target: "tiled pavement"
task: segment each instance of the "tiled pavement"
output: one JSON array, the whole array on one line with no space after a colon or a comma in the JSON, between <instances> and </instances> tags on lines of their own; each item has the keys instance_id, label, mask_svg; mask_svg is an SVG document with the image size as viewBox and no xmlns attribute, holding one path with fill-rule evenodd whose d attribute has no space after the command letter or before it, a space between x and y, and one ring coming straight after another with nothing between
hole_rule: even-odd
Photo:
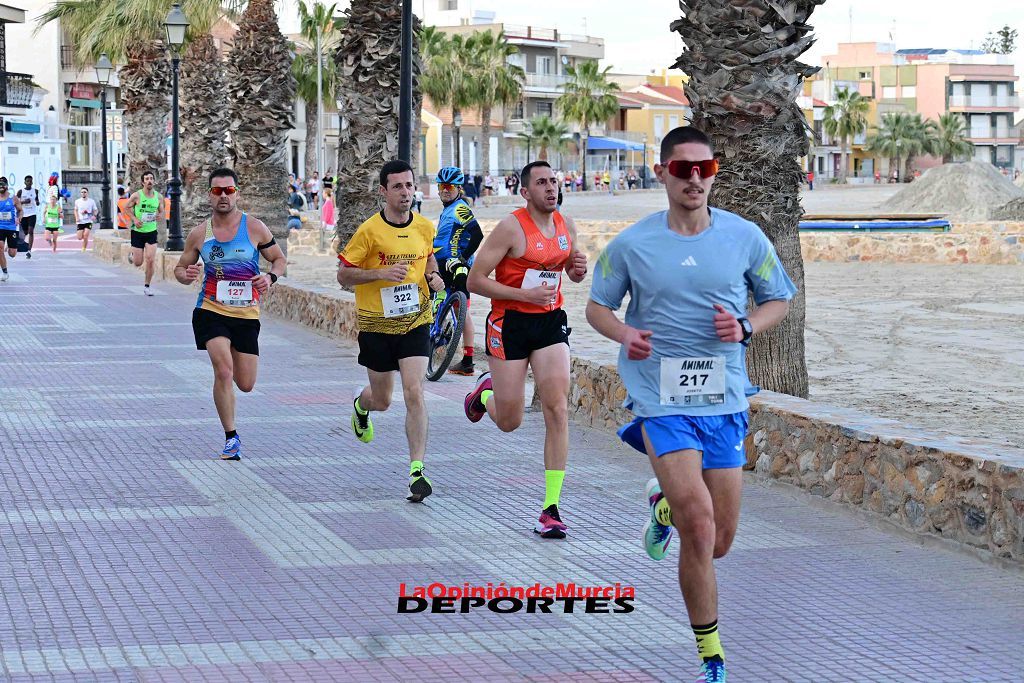
<instances>
[{"instance_id":1,"label":"tiled pavement","mask_svg":"<svg viewBox=\"0 0 1024 683\"><path fill-rule=\"evenodd\" d=\"M391 413L375 415L378 437L372 445L358 444L347 427L350 398L363 381L352 347L272 319L264 321L260 378L255 391L239 397L239 430L247 450L240 464L216 461L221 435L212 403L208 362L193 346L189 321L192 294L165 284L153 299L141 295L140 275L75 253L39 254L29 264L19 257L0 293L0 674L4 680L243 681L678 681L692 678L695 653L676 585L674 558L653 564L637 544L648 464L603 432L574 428L563 506L572 532L567 542L542 542L529 531L542 492L540 416L529 414L523 428L511 436L461 417L460 401L470 379L448 379L428 386L432 422L427 463L437 492L424 506L405 503L406 463L400 390ZM922 546L802 497L749 482L743 520L733 552L718 563L724 637L733 681L1021 681L1024 677L1024 576L942 549ZM636 610L629 614L397 614L398 585L436 582L450 584L634 584Z\"/></svg>"}]
</instances>

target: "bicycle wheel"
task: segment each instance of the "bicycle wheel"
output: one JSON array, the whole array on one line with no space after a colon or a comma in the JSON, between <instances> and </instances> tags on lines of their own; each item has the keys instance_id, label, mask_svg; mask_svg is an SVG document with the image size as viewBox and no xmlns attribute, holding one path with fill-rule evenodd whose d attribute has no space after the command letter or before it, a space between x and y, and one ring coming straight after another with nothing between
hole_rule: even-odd
<instances>
[{"instance_id":1,"label":"bicycle wheel","mask_svg":"<svg viewBox=\"0 0 1024 683\"><path fill-rule=\"evenodd\" d=\"M455 354L460 342L467 312L467 298L462 292L455 292L445 299L438 311L437 319L432 326L426 378L430 381L437 381L445 374Z\"/></svg>"}]
</instances>

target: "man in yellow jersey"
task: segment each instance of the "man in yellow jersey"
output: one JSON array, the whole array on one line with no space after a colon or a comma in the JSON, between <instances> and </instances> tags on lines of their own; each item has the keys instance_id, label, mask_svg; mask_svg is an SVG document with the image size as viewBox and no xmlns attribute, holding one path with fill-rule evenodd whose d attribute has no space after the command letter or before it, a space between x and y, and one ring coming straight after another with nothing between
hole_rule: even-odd
<instances>
[{"instance_id":1,"label":"man in yellow jersey","mask_svg":"<svg viewBox=\"0 0 1024 683\"><path fill-rule=\"evenodd\" d=\"M359 227L341 253L337 279L340 285L354 287L356 296L359 352L358 362L367 369L369 383L355 400L351 424L356 437L365 444L373 440L374 433L369 411L387 411L391 400L395 371L400 372L406 411L406 433L410 455L410 502L420 502L432 493L430 481L423 475L428 421L422 389L429 351L429 325L432 321L430 289L437 291L444 288L433 252L434 225L420 214L413 214L411 207L416 187L412 169L407 162L395 160L385 164L380 173L380 192L385 204L384 209L368 219Z\"/></svg>"},{"instance_id":2,"label":"man in yellow jersey","mask_svg":"<svg viewBox=\"0 0 1024 683\"><path fill-rule=\"evenodd\" d=\"M155 271L155 257L157 246L158 223L160 219L161 194L154 189L155 177L154 172L146 171L142 177L143 188L131 195L125 204L123 210L130 218L132 223L131 238L132 250L128 261L137 267L145 266L145 277L144 292L148 297L153 295L150 285Z\"/></svg>"},{"instance_id":3,"label":"man in yellow jersey","mask_svg":"<svg viewBox=\"0 0 1024 683\"><path fill-rule=\"evenodd\" d=\"M521 172L521 194L527 205L501 220L480 247L468 278L468 290L491 299L491 311L486 320L484 334L490 370L482 374L465 400L466 417L476 423L486 414L504 433L517 429L523 420L526 373L532 369L545 423L544 459L545 475L545 498L534 531L543 538L565 539L567 527L558 510L568 453L568 415L567 404L570 382L569 332L566 313L562 310L561 273L577 284L586 277L587 256L578 250L574 220L557 212L559 182L547 161L537 161L527 164Z\"/></svg>"},{"instance_id":4,"label":"man in yellow jersey","mask_svg":"<svg viewBox=\"0 0 1024 683\"><path fill-rule=\"evenodd\" d=\"M252 391L257 377L260 299L286 269L286 259L268 227L261 221L237 209L239 190L237 174L230 168L220 168L211 172L209 196L213 217L189 232L180 260L174 270L175 277L181 284L192 284L202 273L203 282L193 314L192 322L197 348L208 352L214 372L213 398L225 432L225 444L220 457L224 460L240 460L241 442L235 426L235 395L232 382L243 392ZM272 264L269 273L260 275L259 260L261 255ZM196 265L201 257L204 266Z\"/></svg>"}]
</instances>

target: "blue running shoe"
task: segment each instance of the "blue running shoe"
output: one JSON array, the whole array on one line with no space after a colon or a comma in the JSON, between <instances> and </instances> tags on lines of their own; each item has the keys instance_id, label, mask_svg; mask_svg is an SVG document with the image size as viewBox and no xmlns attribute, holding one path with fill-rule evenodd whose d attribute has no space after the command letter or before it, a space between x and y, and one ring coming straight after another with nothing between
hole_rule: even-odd
<instances>
[{"instance_id":1,"label":"blue running shoe","mask_svg":"<svg viewBox=\"0 0 1024 683\"><path fill-rule=\"evenodd\" d=\"M726 683L726 673L724 661L716 657L715 658L707 660L702 664L701 673L694 683Z\"/></svg>"},{"instance_id":2,"label":"blue running shoe","mask_svg":"<svg viewBox=\"0 0 1024 683\"><path fill-rule=\"evenodd\" d=\"M654 561L662 560L665 556L673 534L673 528L662 524L658 521L656 512L658 503L664 497L657 479L652 477L646 485L646 494L649 502L650 516L643 529L644 546L647 553Z\"/></svg>"},{"instance_id":3,"label":"blue running shoe","mask_svg":"<svg viewBox=\"0 0 1024 683\"><path fill-rule=\"evenodd\" d=\"M220 459L236 461L240 460L241 448L240 438L237 435L227 440L224 446Z\"/></svg>"}]
</instances>

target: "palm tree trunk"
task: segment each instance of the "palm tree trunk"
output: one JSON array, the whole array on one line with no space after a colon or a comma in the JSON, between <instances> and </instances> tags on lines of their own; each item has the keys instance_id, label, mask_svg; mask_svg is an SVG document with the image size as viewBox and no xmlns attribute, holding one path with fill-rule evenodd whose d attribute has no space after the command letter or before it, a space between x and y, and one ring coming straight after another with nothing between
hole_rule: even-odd
<instances>
[{"instance_id":1,"label":"palm tree trunk","mask_svg":"<svg viewBox=\"0 0 1024 683\"><path fill-rule=\"evenodd\" d=\"M226 76L231 132L231 150L242 187L240 202L243 209L252 213L269 226L282 250L287 250L287 211L284 199L288 175L286 160L287 150L286 135L293 126L292 116L296 85L291 70L292 58L288 43L280 31L272 0L250 0L240 22L233 47L228 57Z\"/></svg>"},{"instance_id":2,"label":"palm tree trunk","mask_svg":"<svg viewBox=\"0 0 1024 683\"><path fill-rule=\"evenodd\" d=\"M319 170L316 163L316 146L319 135L317 115L317 103L308 101L304 103L305 105L305 128L306 132L305 147L305 165L304 169L305 177L307 181L312 177L314 172Z\"/></svg>"},{"instance_id":3,"label":"palm tree trunk","mask_svg":"<svg viewBox=\"0 0 1024 683\"><path fill-rule=\"evenodd\" d=\"M481 157L481 163L480 165L482 174L487 175L490 171L490 134L491 130L490 119L493 108L489 105L485 105L481 107L481 143L480 147Z\"/></svg>"},{"instance_id":4,"label":"palm tree trunk","mask_svg":"<svg viewBox=\"0 0 1024 683\"><path fill-rule=\"evenodd\" d=\"M379 210L378 189L380 168L386 161L398 157L398 94L400 84L401 4L390 0L353 0L346 13L349 20L343 32L336 56L338 67L338 90L342 116L347 120L340 133L337 165L339 181L336 198L338 249L342 248L361 223ZM417 89L418 46L414 44L414 93Z\"/></svg>"},{"instance_id":5,"label":"palm tree trunk","mask_svg":"<svg viewBox=\"0 0 1024 683\"><path fill-rule=\"evenodd\" d=\"M187 235L190 230L208 217L210 211L207 192L207 180L209 173L225 164L227 155L226 144L228 121L224 114L227 109L227 102L223 85L223 64L212 36L208 34L191 42L182 62L181 92L183 100L181 111L181 176L182 180L181 217L183 232Z\"/></svg>"},{"instance_id":6,"label":"palm tree trunk","mask_svg":"<svg viewBox=\"0 0 1024 683\"><path fill-rule=\"evenodd\" d=\"M142 173L149 171L154 172L159 180L167 176L167 122L169 117L171 80L169 67L162 49L157 44L140 42L132 46L128 52L128 62L119 70L121 102L125 110L125 122L128 140L128 174L135 187L140 186Z\"/></svg>"},{"instance_id":7,"label":"palm tree trunk","mask_svg":"<svg viewBox=\"0 0 1024 683\"><path fill-rule=\"evenodd\" d=\"M841 143L841 161L839 183L845 184L847 179L848 165L848 155L846 138L844 137Z\"/></svg>"},{"instance_id":8,"label":"palm tree trunk","mask_svg":"<svg viewBox=\"0 0 1024 683\"><path fill-rule=\"evenodd\" d=\"M685 88L693 110L692 124L710 134L726 171L719 174L710 197L711 204L733 212L758 224L773 244L784 268L798 288L787 317L775 328L753 338L747 357L752 382L767 389L804 397L809 394L804 345L805 301L803 264L799 239L799 222L802 212L798 194L803 175L798 159L809 152L806 119L794 100L803 80L818 71L796 60L814 42L807 22L815 7L825 0L795 0L785 3L757 0L706 2L680 1L685 16L670 27L680 33L687 48L674 65L691 76Z\"/></svg>"}]
</instances>

